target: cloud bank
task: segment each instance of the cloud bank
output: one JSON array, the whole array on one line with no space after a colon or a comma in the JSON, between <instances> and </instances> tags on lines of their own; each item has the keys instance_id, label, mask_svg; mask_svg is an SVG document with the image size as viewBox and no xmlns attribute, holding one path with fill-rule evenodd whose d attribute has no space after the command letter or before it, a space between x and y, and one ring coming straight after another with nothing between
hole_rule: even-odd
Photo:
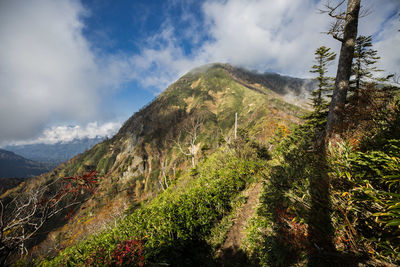
<instances>
[{"instance_id":1,"label":"cloud bank","mask_svg":"<svg viewBox=\"0 0 400 267\"><path fill-rule=\"evenodd\" d=\"M128 78L129 67L124 61L117 57L99 57L92 52L91 45L84 37L82 32L84 28L82 17L89 15L78 1L62 0L58 1L44 0L26 1L15 0L11 1L1 1L0 6L0 122L0 143L12 140L22 140L40 134L44 128L53 122L66 121L72 121L86 123L99 117L102 98Z\"/></svg>"},{"instance_id":2,"label":"cloud bank","mask_svg":"<svg viewBox=\"0 0 400 267\"><path fill-rule=\"evenodd\" d=\"M54 126L45 130L40 136L34 139L14 142L12 142L12 145L40 144L54 144L59 142L63 143L72 141L76 139L92 138L101 137L112 137L118 130L121 126L121 123L117 122L111 122L100 124L96 122L92 122L83 127L78 125L74 126Z\"/></svg>"}]
</instances>

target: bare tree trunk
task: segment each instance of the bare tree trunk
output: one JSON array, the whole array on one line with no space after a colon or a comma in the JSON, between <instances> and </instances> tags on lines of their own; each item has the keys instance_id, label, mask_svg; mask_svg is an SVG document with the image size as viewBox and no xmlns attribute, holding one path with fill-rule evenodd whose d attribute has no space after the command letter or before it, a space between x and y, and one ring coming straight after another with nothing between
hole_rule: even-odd
<instances>
[{"instance_id":1,"label":"bare tree trunk","mask_svg":"<svg viewBox=\"0 0 400 267\"><path fill-rule=\"evenodd\" d=\"M195 167L195 163L196 147L195 145L197 140L200 129L204 121L204 117L200 116L199 116L192 118L190 122L186 125L185 129L184 129L188 136L189 136L189 140L186 141L186 144L188 152L185 152L186 149L183 149L180 140L181 133L179 134L178 141L175 141L175 143L178 147L182 154L186 156L190 156L191 158L192 165L193 169Z\"/></svg>"},{"instance_id":2,"label":"bare tree trunk","mask_svg":"<svg viewBox=\"0 0 400 267\"><path fill-rule=\"evenodd\" d=\"M190 151L192 163L192 168L196 167L195 166L195 147L193 142L191 146L191 151Z\"/></svg>"},{"instance_id":3,"label":"bare tree trunk","mask_svg":"<svg viewBox=\"0 0 400 267\"><path fill-rule=\"evenodd\" d=\"M332 99L329 110L328 119L326 129L326 137L329 139L333 133L339 126L343 119L346 98L349 85L349 81L351 74L351 67L354 54L354 49L357 35L358 21L361 0L348 0L346 16L344 25L342 43L339 60L338 67Z\"/></svg>"},{"instance_id":4,"label":"bare tree trunk","mask_svg":"<svg viewBox=\"0 0 400 267\"><path fill-rule=\"evenodd\" d=\"M234 139L238 138L237 137L237 113L235 113L235 124L234 135Z\"/></svg>"},{"instance_id":5,"label":"bare tree trunk","mask_svg":"<svg viewBox=\"0 0 400 267\"><path fill-rule=\"evenodd\" d=\"M152 173L152 157L149 156L148 159L148 174L146 175L145 182L145 186L144 191L146 192L148 189L148 182Z\"/></svg>"},{"instance_id":6,"label":"bare tree trunk","mask_svg":"<svg viewBox=\"0 0 400 267\"><path fill-rule=\"evenodd\" d=\"M162 186L163 191L168 188L168 182L166 174L167 163L167 159L165 157L165 160L161 160L161 180L164 180L163 182L161 181L160 182ZM164 185L162 184L164 181L165 187L165 188L164 190Z\"/></svg>"}]
</instances>

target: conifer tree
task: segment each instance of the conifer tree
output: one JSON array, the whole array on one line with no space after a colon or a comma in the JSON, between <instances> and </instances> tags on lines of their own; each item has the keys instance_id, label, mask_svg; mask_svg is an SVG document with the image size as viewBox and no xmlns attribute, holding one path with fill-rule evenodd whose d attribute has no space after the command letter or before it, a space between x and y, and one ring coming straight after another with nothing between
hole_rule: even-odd
<instances>
[{"instance_id":1,"label":"conifer tree","mask_svg":"<svg viewBox=\"0 0 400 267\"><path fill-rule=\"evenodd\" d=\"M314 110L317 112L321 112L323 110L327 108L327 101L323 98L326 94L331 88L331 82L329 82L333 79L326 75L327 71L327 67L332 63L336 56L335 52L330 52L330 48L324 47L326 46L322 46L315 50L315 65L313 65L310 71L312 73L316 73L318 76L314 80L318 81L318 89L312 92L312 98Z\"/></svg>"},{"instance_id":2,"label":"conifer tree","mask_svg":"<svg viewBox=\"0 0 400 267\"><path fill-rule=\"evenodd\" d=\"M372 49L372 36L359 36L356 40L352 71L353 76L354 74L354 78L351 82L350 90L353 91L356 98L358 97L360 89L362 89L365 85L365 79L373 79L374 72L383 71L378 69L375 65L380 58L377 54L377 50Z\"/></svg>"}]
</instances>

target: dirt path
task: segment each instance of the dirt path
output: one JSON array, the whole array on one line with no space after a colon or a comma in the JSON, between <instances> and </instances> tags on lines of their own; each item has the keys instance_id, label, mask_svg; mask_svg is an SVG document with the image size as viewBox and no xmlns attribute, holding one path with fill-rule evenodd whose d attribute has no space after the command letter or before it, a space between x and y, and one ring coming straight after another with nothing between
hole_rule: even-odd
<instances>
[{"instance_id":1,"label":"dirt path","mask_svg":"<svg viewBox=\"0 0 400 267\"><path fill-rule=\"evenodd\" d=\"M259 202L259 197L262 187L262 183L256 183L249 188L245 193L247 200L245 204L239 209L237 213L237 217L233 220L233 224L228 233L227 232L227 237L222 247L218 256L224 264L224 266L242 266L247 262L246 257L239 249L245 236L244 229L247 226L249 218L251 218L255 212L255 208Z\"/></svg>"}]
</instances>

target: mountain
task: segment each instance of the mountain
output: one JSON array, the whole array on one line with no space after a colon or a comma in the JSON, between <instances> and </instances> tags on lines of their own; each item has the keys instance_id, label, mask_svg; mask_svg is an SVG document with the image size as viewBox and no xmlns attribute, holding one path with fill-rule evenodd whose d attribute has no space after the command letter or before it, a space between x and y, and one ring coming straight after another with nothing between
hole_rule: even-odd
<instances>
[{"instance_id":1,"label":"mountain","mask_svg":"<svg viewBox=\"0 0 400 267\"><path fill-rule=\"evenodd\" d=\"M0 195L9 189L16 186L25 180L25 178L28 178L40 175L51 170L51 169L48 165L30 160L27 159L10 151L0 149Z\"/></svg>"},{"instance_id":2,"label":"mountain","mask_svg":"<svg viewBox=\"0 0 400 267\"><path fill-rule=\"evenodd\" d=\"M62 226L58 223L39 250L43 253L50 253L49 247L64 248L83 238L89 233L97 230L139 203L143 203L152 199L166 188L164 181L168 176L169 183L173 184L188 170L192 169L192 165L203 161L223 144L233 142L234 135L235 113L238 117L238 126L241 132L246 132L267 149L271 148L269 142L273 136L283 134L294 125L301 122L300 117L305 114L305 109L289 103L284 98L289 94L298 98L301 106L307 102L306 96L312 87L310 81L273 74L259 74L224 64L212 64L192 70L170 86L153 101L129 118L113 138L105 140L83 153L69 160L51 172L29 182L28 187L35 183L51 181L59 177L74 176L93 170L98 172L99 179L96 194L74 211L73 220L66 220Z\"/></svg>"},{"instance_id":3,"label":"mountain","mask_svg":"<svg viewBox=\"0 0 400 267\"><path fill-rule=\"evenodd\" d=\"M0 149L0 178L27 178L37 176L41 174L50 170L47 165L27 159L10 151Z\"/></svg>"},{"instance_id":4,"label":"mountain","mask_svg":"<svg viewBox=\"0 0 400 267\"><path fill-rule=\"evenodd\" d=\"M94 138L75 139L71 141L67 142L60 142L53 144L44 144L42 143L38 144L16 145L10 145L3 148L10 151L11 151L31 160L50 164L55 167L73 157L79 154L92 147L96 144L104 140L104 137L98 137Z\"/></svg>"}]
</instances>

